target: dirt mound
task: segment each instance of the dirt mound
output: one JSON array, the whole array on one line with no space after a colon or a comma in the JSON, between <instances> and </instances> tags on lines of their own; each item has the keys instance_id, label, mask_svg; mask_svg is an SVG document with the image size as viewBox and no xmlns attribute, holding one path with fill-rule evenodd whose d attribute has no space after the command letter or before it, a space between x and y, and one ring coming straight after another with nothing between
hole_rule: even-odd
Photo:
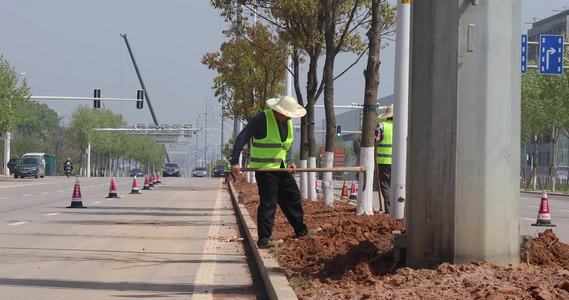
<instances>
[{"instance_id":1,"label":"dirt mound","mask_svg":"<svg viewBox=\"0 0 569 300\"><path fill-rule=\"evenodd\" d=\"M276 214L273 238L285 240L283 246L272 250L275 257L283 268L299 299L515 299L569 299L569 245L560 242L551 229L530 240L530 264L521 264L517 267L501 267L485 262L474 262L462 265L442 264L435 270L427 269L416 270L405 267L404 262L393 263L393 230L404 232L401 221L379 214L371 216L355 216L355 206L337 201L334 207L325 206L322 202L303 201L306 223L310 228L321 227L322 231L303 238L295 238L293 230L280 210ZM256 211L259 199L256 184L246 183L240 178L234 184L235 190L242 193L249 214L256 222ZM526 257L520 248L520 258Z\"/></svg>"}]
</instances>

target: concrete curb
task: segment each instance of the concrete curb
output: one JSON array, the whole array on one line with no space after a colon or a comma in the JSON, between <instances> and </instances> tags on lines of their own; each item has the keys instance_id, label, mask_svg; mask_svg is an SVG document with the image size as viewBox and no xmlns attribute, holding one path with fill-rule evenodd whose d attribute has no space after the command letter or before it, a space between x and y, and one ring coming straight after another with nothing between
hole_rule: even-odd
<instances>
[{"instance_id":1,"label":"concrete curb","mask_svg":"<svg viewBox=\"0 0 569 300\"><path fill-rule=\"evenodd\" d=\"M258 266L268 294L269 298L274 300L281 299L298 299L294 291L290 285L284 273L284 269L279 266L277 261L273 258L268 249L258 249L255 238L252 237L257 235L256 226L244 205L239 203L232 183L229 180L229 189L233 205L237 208L238 216L245 228L246 235Z\"/></svg>"}]
</instances>

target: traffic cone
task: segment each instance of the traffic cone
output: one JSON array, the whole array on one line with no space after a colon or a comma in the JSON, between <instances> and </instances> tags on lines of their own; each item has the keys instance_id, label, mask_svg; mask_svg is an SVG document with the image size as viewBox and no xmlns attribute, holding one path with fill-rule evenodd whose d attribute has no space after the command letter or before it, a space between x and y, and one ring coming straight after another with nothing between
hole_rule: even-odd
<instances>
[{"instance_id":1,"label":"traffic cone","mask_svg":"<svg viewBox=\"0 0 569 300\"><path fill-rule=\"evenodd\" d=\"M541 200L540 208L538 213L537 220L535 224L530 225L535 226L556 227L556 225L552 224L550 214L548 202L547 194L545 190L543 190Z\"/></svg>"},{"instance_id":2,"label":"traffic cone","mask_svg":"<svg viewBox=\"0 0 569 300\"><path fill-rule=\"evenodd\" d=\"M82 199L79 181L79 179L76 179L74 189L72 196L72 198L71 205L66 208L86 208L82 203Z\"/></svg>"},{"instance_id":3,"label":"traffic cone","mask_svg":"<svg viewBox=\"0 0 569 300\"><path fill-rule=\"evenodd\" d=\"M136 176L134 176L131 192L130 194L140 194L140 192L137 184L137 180Z\"/></svg>"},{"instance_id":4,"label":"traffic cone","mask_svg":"<svg viewBox=\"0 0 569 300\"><path fill-rule=\"evenodd\" d=\"M155 172L153 175L153 185L157 185L157 178Z\"/></svg>"},{"instance_id":5,"label":"traffic cone","mask_svg":"<svg viewBox=\"0 0 569 300\"><path fill-rule=\"evenodd\" d=\"M109 196L105 198L121 198L117 195L115 179L113 176L111 182L109 192Z\"/></svg>"},{"instance_id":6,"label":"traffic cone","mask_svg":"<svg viewBox=\"0 0 569 300\"><path fill-rule=\"evenodd\" d=\"M158 172L157 179L157 183L159 183L160 185L161 181L160 172Z\"/></svg>"},{"instance_id":7,"label":"traffic cone","mask_svg":"<svg viewBox=\"0 0 569 300\"><path fill-rule=\"evenodd\" d=\"M318 179L315 179L315 187L316 193L320 192L318 188Z\"/></svg>"},{"instance_id":8,"label":"traffic cone","mask_svg":"<svg viewBox=\"0 0 569 300\"><path fill-rule=\"evenodd\" d=\"M352 183L349 199L352 200L357 200L357 193L356 188L355 181L352 181Z\"/></svg>"},{"instance_id":9,"label":"traffic cone","mask_svg":"<svg viewBox=\"0 0 569 300\"><path fill-rule=\"evenodd\" d=\"M150 188L153 188L154 187L153 180L153 175L151 174L148 178L148 183Z\"/></svg>"},{"instance_id":10,"label":"traffic cone","mask_svg":"<svg viewBox=\"0 0 569 300\"><path fill-rule=\"evenodd\" d=\"M345 180L343 185L341 197L342 200L346 200L347 201L349 196L348 195L347 181Z\"/></svg>"},{"instance_id":11,"label":"traffic cone","mask_svg":"<svg viewBox=\"0 0 569 300\"><path fill-rule=\"evenodd\" d=\"M151 190L148 178L148 175L145 176L145 181L144 185L143 190Z\"/></svg>"}]
</instances>

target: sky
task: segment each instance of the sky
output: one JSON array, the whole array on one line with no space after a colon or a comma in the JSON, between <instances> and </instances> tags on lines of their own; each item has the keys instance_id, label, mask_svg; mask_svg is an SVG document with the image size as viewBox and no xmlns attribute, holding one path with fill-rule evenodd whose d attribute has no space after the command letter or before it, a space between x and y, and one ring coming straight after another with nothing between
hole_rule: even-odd
<instances>
[{"instance_id":1,"label":"sky","mask_svg":"<svg viewBox=\"0 0 569 300\"><path fill-rule=\"evenodd\" d=\"M27 81L34 96L92 97L95 87L101 89L101 97L116 98L136 98L136 90L141 88L126 46L121 34L126 34L144 82L159 124L204 124L198 118L218 119L222 108L212 93L213 79L217 74L201 63L202 56L209 52L218 52L221 44L227 40L222 32L228 26L219 15L220 11L211 7L208 0L3 0L0 12L0 53ZM362 73L366 62L363 58L358 64L335 82L335 105L348 105L352 103L363 103L364 82ZM522 22L532 22L534 17L548 17L569 6L569 0L522 0ZM379 98L393 94L393 85L395 41L388 41L390 45L381 51ZM102 101L104 105L116 113L122 114L130 125L154 123L146 103L143 110L137 110L134 102L116 102ZM66 119L81 104L92 106L92 101L51 100L43 102ZM352 62L353 57L339 55L336 70L342 70ZM208 123L209 127L221 128L219 121L213 120ZM324 109L316 112L316 120L324 118ZM524 32L531 27L526 24L521 24ZM319 99L317 104L322 104L323 99Z\"/></svg>"}]
</instances>

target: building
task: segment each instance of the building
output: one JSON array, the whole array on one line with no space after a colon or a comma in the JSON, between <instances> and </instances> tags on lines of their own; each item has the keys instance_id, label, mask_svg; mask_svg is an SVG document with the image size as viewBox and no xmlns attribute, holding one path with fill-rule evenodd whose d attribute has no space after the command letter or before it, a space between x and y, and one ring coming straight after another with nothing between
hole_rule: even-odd
<instances>
[{"instance_id":1,"label":"building","mask_svg":"<svg viewBox=\"0 0 569 300\"><path fill-rule=\"evenodd\" d=\"M552 35L558 35L565 34L565 38L569 38L569 29L568 24L569 14L569 10L566 10L555 15L537 21L532 24L532 28L528 30L527 34L529 41L539 41L539 37L543 34ZM528 61L533 61L537 62L537 58L539 53L539 47L534 46L528 48Z\"/></svg>"}]
</instances>

